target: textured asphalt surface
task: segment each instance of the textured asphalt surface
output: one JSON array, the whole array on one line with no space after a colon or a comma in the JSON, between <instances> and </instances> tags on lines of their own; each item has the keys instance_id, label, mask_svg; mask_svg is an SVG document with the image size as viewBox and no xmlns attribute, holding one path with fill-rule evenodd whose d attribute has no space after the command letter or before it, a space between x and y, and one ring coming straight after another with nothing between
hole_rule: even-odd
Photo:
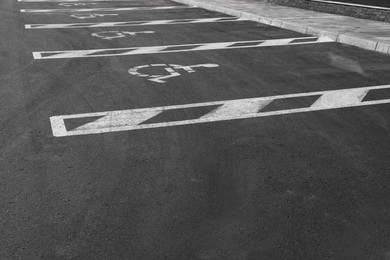
<instances>
[{"instance_id":1,"label":"textured asphalt surface","mask_svg":"<svg viewBox=\"0 0 390 260\"><path fill-rule=\"evenodd\" d=\"M162 10L117 12L118 16L76 20L65 14L20 13L19 9L69 8L53 3L18 3L14 0L5 0L0 3L0 259L308 259L389 259L390 255L390 149L390 104L192 125L69 137L53 137L49 120L51 116L257 97L353 88L390 84L390 57L337 43L328 43L227 50L221 50L95 58L47 60L33 60L32 51L72 50L287 38L305 36L297 33L247 21L220 23L116 27L109 29L132 31L154 30L156 34L143 34L110 40L99 39L90 35L107 28L49 29L26 30L23 25L31 23L62 23L202 18L227 16L199 9ZM218 68L200 69L196 72L169 79L165 85L128 74L128 70L136 66L159 63L184 65L211 63L219 64ZM156 6L177 5L168 1L100 2L93 7ZM390 98L390 91L382 93Z\"/></svg>"}]
</instances>

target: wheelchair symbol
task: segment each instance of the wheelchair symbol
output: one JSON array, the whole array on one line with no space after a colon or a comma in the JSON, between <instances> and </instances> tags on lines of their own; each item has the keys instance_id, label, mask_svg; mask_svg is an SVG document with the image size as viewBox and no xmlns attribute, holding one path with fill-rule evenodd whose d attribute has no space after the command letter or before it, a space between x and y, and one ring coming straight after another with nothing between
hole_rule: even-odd
<instances>
[{"instance_id":1,"label":"wheelchair symbol","mask_svg":"<svg viewBox=\"0 0 390 260\"><path fill-rule=\"evenodd\" d=\"M151 34L155 32L153 31L141 31L137 32L119 31L101 31L103 32L93 33L92 32L92 36L100 38L107 40L115 39L117 38L121 38L125 37L129 35L131 36L135 36L138 34Z\"/></svg>"},{"instance_id":2,"label":"wheelchair symbol","mask_svg":"<svg viewBox=\"0 0 390 260\"><path fill-rule=\"evenodd\" d=\"M75 18L80 19L87 19L100 17L109 16L117 16L120 14L73 14L69 16Z\"/></svg>"},{"instance_id":3,"label":"wheelchair symbol","mask_svg":"<svg viewBox=\"0 0 390 260\"><path fill-rule=\"evenodd\" d=\"M127 71L132 75L142 77L144 77L151 81L158 83L166 83L165 79L166 80L170 78L177 77L183 75L178 72L179 71L183 71L188 73L192 73L196 72L195 68L215 68L220 66L217 64L202 64L187 66L178 65L174 64L152 64L150 65L145 65L139 66L132 68ZM152 68L153 67L162 67L169 73L171 74L167 75L157 75L143 74L138 71L142 69Z\"/></svg>"}]
</instances>

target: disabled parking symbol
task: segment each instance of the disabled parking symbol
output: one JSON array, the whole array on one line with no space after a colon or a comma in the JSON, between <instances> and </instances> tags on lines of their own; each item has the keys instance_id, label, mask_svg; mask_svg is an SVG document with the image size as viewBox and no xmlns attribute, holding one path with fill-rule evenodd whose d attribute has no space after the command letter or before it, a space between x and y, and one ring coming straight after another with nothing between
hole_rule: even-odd
<instances>
[{"instance_id":1,"label":"disabled parking symbol","mask_svg":"<svg viewBox=\"0 0 390 260\"><path fill-rule=\"evenodd\" d=\"M107 14L74 14L70 15L70 17L80 19L88 19L101 17L110 16L117 16L120 14L113 14L109 13Z\"/></svg>"},{"instance_id":2,"label":"disabled parking symbol","mask_svg":"<svg viewBox=\"0 0 390 260\"><path fill-rule=\"evenodd\" d=\"M181 65L171 64L154 64L138 66L130 69L129 70L128 72L132 75L146 78L150 81L158 83L166 83L166 80L170 78L177 77L183 75L179 72L183 72L192 73L196 72L195 68L214 68L219 67L219 64L208 63L206 64L201 64L185 66ZM169 73L168 75L161 75L145 74L138 71L150 68L154 68L152 67L162 67L165 71Z\"/></svg>"},{"instance_id":3,"label":"disabled parking symbol","mask_svg":"<svg viewBox=\"0 0 390 260\"><path fill-rule=\"evenodd\" d=\"M156 32L152 31L139 31L135 32L123 31L101 31L103 32L92 33L92 36L100 38L106 40L113 40L111 39L121 38L129 36L135 36L139 34L152 34Z\"/></svg>"}]
</instances>

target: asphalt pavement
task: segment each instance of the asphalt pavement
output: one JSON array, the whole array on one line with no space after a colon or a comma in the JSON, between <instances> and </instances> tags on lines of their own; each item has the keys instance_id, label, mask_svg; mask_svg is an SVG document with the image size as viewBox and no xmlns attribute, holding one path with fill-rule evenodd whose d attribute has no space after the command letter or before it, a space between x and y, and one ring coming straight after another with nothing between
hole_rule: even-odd
<instances>
[{"instance_id":1,"label":"asphalt pavement","mask_svg":"<svg viewBox=\"0 0 390 260\"><path fill-rule=\"evenodd\" d=\"M0 3L0 190L0 259L332 259L389 259L390 201L390 56L335 42L326 37L315 37L165 0L147 1L57 1L5 0Z\"/></svg>"}]
</instances>

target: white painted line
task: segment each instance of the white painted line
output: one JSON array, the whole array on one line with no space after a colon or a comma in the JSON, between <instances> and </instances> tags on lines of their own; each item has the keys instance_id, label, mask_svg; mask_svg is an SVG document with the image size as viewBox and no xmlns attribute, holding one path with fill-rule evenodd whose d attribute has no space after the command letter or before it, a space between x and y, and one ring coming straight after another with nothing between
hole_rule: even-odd
<instances>
[{"instance_id":1,"label":"white painted line","mask_svg":"<svg viewBox=\"0 0 390 260\"><path fill-rule=\"evenodd\" d=\"M36 2L43 3L60 2L78 2L81 0L18 0L18 2ZM126 0L82 0L82 2L126 2Z\"/></svg>"},{"instance_id":2,"label":"white painted line","mask_svg":"<svg viewBox=\"0 0 390 260\"><path fill-rule=\"evenodd\" d=\"M71 3L66 2L64 3L60 3L57 5L66 7L79 6L95 5L98 4L93 2L85 3L87 2L82 3L78 2L69 2Z\"/></svg>"},{"instance_id":3,"label":"white painted line","mask_svg":"<svg viewBox=\"0 0 390 260\"><path fill-rule=\"evenodd\" d=\"M185 6L160 6L158 7L135 7L113 8L96 8L74 9L21 9L20 12L27 13L52 13L75 12L91 12L112 11L142 11L161 10L180 9L184 9L195 8L197 7Z\"/></svg>"},{"instance_id":4,"label":"white painted line","mask_svg":"<svg viewBox=\"0 0 390 260\"><path fill-rule=\"evenodd\" d=\"M80 50L52 51L34 52L34 57L39 54L41 59L85 58L94 57L102 57L121 56L147 54L168 53L181 52L200 51L211 50L232 49L253 48L276 46L311 44L328 42L332 42L334 41L326 37L300 37L298 38L293 38L269 40L243 41L233 42L206 43L196 44L171 45L163 46L137 47L126 48L104 49Z\"/></svg>"},{"instance_id":5,"label":"white painted line","mask_svg":"<svg viewBox=\"0 0 390 260\"><path fill-rule=\"evenodd\" d=\"M99 27L108 27L131 26L141 26L164 25L184 24L195 23L207 23L226 22L230 22L245 21L245 19L238 18L234 17L219 17L215 18L188 19L163 20L145 21L134 21L114 22L92 23L82 23L60 24L29 24L25 25L25 29L63 29L76 28Z\"/></svg>"},{"instance_id":6,"label":"white painted line","mask_svg":"<svg viewBox=\"0 0 390 260\"><path fill-rule=\"evenodd\" d=\"M303 19L326 19L326 18L328 19L332 17L332 18L336 15L332 14L326 15L326 14L323 16L303 16L287 17L281 18L281 20Z\"/></svg>"},{"instance_id":7,"label":"white painted line","mask_svg":"<svg viewBox=\"0 0 390 260\"><path fill-rule=\"evenodd\" d=\"M390 89L390 85L370 87L313 92L246 99L220 101L169 106L115 111L55 116L50 117L53 135L57 137L107 133L112 132L146 129L205 123L271 116L342 108L375 105L390 103L390 99L386 99L369 101L363 101L363 98L367 95L369 91L381 89ZM172 110L188 109L199 107L211 107L212 111L205 114L195 119L176 121L153 123L144 123L148 120L165 112ZM307 97L318 97L311 106L291 109L263 112L262 111L266 106L276 100L280 100L292 98ZM82 125L68 131L64 120L91 118L95 117L96 120Z\"/></svg>"},{"instance_id":8,"label":"white painted line","mask_svg":"<svg viewBox=\"0 0 390 260\"><path fill-rule=\"evenodd\" d=\"M375 9L386 10L390 10L390 8L386 7L374 6L370 5L366 5L350 3L336 1L332 1L314 0L309 0L315 2L336 4L350 6L359 7Z\"/></svg>"}]
</instances>

